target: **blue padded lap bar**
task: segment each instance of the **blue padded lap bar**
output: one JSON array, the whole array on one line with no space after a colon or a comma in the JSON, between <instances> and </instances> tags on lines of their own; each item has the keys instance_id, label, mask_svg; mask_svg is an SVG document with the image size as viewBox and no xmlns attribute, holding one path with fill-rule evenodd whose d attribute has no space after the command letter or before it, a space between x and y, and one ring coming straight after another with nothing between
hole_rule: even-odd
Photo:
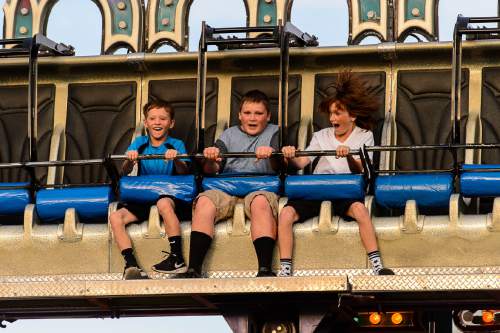
<instances>
[{"instance_id":1,"label":"blue padded lap bar","mask_svg":"<svg viewBox=\"0 0 500 333\"><path fill-rule=\"evenodd\" d=\"M155 204L161 196L171 196L183 201L190 202L194 199L197 193L195 179L193 175L178 175L174 176L160 175L149 175L145 176L132 176L122 177L120 181L120 201L149 204Z\"/></svg>"},{"instance_id":2,"label":"blue padded lap bar","mask_svg":"<svg viewBox=\"0 0 500 333\"><path fill-rule=\"evenodd\" d=\"M330 174L328 175L308 175L288 176L285 182L285 194L289 199L302 200L326 200L349 199L359 200L364 198L365 194L365 181L363 175L353 174Z\"/></svg>"},{"instance_id":3,"label":"blue padded lap bar","mask_svg":"<svg viewBox=\"0 0 500 333\"><path fill-rule=\"evenodd\" d=\"M411 174L389 175L382 175L377 177L375 183L375 200L381 206L388 208L404 208L407 200L415 200L419 208L443 208L448 206L450 197L453 191L453 178L452 174Z\"/></svg>"},{"instance_id":4,"label":"blue padded lap bar","mask_svg":"<svg viewBox=\"0 0 500 333\"><path fill-rule=\"evenodd\" d=\"M100 219L107 220L108 207L113 197L111 188L107 186L97 186L95 187L81 187L58 189L43 189L38 191L36 199L36 210L39 217L42 221L50 222L64 220L65 212L68 208L75 208L78 215L82 220L95 220Z\"/></svg>"},{"instance_id":5,"label":"blue padded lap bar","mask_svg":"<svg viewBox=\"0 0 500 333\"><path fill-rule=\"evenodd\" d=\"M203 179L202 186L203 190L220 190L232 196L243 197L252 192L257 191L267 191L275 193L278 193L280 189L280 181L279 177L274 175L266 176L237 176L223 175L216 177L207 177Z\"/></svg>"},{"instance_id":6,"label":"blue padded lap bar","mask_svg":"<svg viewBox=\"0 0 500 333\"><path fill-rule=\"evenodd\" d=\"M460 192L465 197L496 197L500 196L500 165L463 165L462 170L466 172L461 172L460 179ZM499 171L488 171L484 172L472 170L479 170L482 169L499 169Z\"/></svg>"},{"instance_id":7,"label":"blue padded lap bar","mask_svg":"<svg viewBox=\"0 0 500 333\"><path fill-rule=\"evenodd\" d=\"M0 183L0 215L23 215L25 208L27 204L31 203L31 200L29 192L27 188L30 184L17 182L18 183Z\"/></svg>"}]
</instances>

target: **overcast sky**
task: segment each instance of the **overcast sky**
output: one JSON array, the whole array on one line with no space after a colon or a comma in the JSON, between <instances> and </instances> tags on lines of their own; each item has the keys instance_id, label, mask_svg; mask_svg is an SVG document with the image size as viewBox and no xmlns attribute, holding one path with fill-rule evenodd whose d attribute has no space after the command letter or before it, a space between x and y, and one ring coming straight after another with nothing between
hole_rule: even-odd
<instances>
[{"instance_id":1,"label":"overcast sky","mask_svg":"<svg viewBox=\"0 0 500 333\"><path fill-rule=\"evenodd\" d=\"M24 321L8 324L8 328L1 330L9 333L18 332L57 333L71 329L72 333L105 332L103 331L125 333L150 332L179 333L199 331L224 333L230 331L221 317L177 317L179 318L80 320L76 324L74 320L58 320ZM96 5L91 0L60 0L53 9L49 21L47 35L55 41L73 45L78 55L95 55L100 53L101 37L101 22L100 13ZM348 32L347 0L294 0L292 15L292 22L302 30L319 37L320 46L342 46L347 44ZM195 0L191 8L189 21L190 29L190 51L196 51L202 19L214 27L235 26L244 26L246 21L243 0ZM459 13L465 16L496 16L498 0L439 0L439 28L441 41L450 41L454 24ZM0 11L0 31L3 31L3 11ZM365 43L377 42L373 37ZM0 0L2 8L6 0ZM165 46L162 51L170 50Z\"/></svg>"}]
</instances>

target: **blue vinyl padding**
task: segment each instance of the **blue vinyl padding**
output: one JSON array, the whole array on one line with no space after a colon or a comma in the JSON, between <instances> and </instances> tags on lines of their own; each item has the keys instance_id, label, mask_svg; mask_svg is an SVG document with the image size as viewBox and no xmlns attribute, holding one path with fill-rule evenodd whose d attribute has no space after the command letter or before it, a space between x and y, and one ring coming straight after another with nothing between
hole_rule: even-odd
<instances>
[{"instance_id":1,"label":"blue vinyl padding","mask_svg":"<svg viewBox=\"0 0 500 333\"><path fill-rule=\"evenodd\" d=\"M310 200L326 200L349 199L363 199L365 195L365 180L362 175L352 174L333 174L329 175L307 175L287 176L285 183L285 194L289 199Z\"/></svg>"},{"instance_id":2,"label":"blue vinyl padding","mask_svg":"<svg viewBox=\"0 0 500 333\"><path fill-rule=\"evenodd\" d=\"M469 171L461 172L460 179L460 192L465 197L496 197L500 196L500 165L463 165L462 170L494 169L499 169L499 171L489 171L485 172L475 171Z\"/></svg>"},{"instance_id":3,"label":"blue vinyl padding","mask_svg":"<svg viewBox=\"0 0 500 333\"><path fill-rule=\"evenodd\" d=\"M252 192L257 191L267 191L275 193L279 193L280 189L280 181L279 176L272 175L256 176L255 175L249 176L241 176L221 175L223 176L211 177L207 177L203 179L202 186L203 190L220 190L232 196L243 197Z\"/></svg>"},{"instance_id":4,"label":"blue vinyl padding","mask_svg":"<svg viewBox=\"0 0 500 333\"><path fill-rule=\"evenodd\" d=\"M58 189L43 189L37 192L36 201L36 207L37 213L40 219L47 222L62 220L64 219L65 211L69 208L75 208L80 219L85 220L107 219L108 207L113 198L112 189L108 186L97 186L95 187L81 187Z\"/></svg>"},{"instance_id":5,"label":"blue vinyl padding","mask_svg":"<svg viewBox=\"0 0 500 333\"><path fill-rule=\"evenodd\" d=\"M148 175L146 176L132 176L122 177L120 181L120 200L126 202L153 204L157 202L160 196L171 196L183 201L190 202L194 199L197 193L195 178L193 175L177 175L173 176L163 175Z\"/></svg>"},{"instance_id":6,"label":"blue vinyl padding","mask_svg":"<svg viewBox=\"0 0 500 333\"><path fill-rule=\"evenodd\" d=\"M0 215L22 215L27 204L31 203L31 200L29 192L27 188L20 188L16 189L11 187L28 187L30 183L20 182L14 183L0 183Z\"/></svg>"},{"instance_id":7,"label":"blue vinyl padding","mask_svg":"<svg viewBox=\"0 0 500 333\"><path fill-rule=\"evenodd\" d=\"M450 197L453 191L453 178L452 174L410 174L388 175L381 175L376 178L375 185L375 199L378 204L387 208L404 208L407 200L415 200L418 207L425 208L443 208L448 206Z\"/></svg>"}]
</instances>

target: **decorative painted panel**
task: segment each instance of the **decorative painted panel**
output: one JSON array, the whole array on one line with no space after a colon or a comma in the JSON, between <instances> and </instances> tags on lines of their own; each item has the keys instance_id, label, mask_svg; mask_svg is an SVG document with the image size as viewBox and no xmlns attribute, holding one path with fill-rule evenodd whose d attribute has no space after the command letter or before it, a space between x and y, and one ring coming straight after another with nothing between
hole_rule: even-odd
<instances>
[{"instance_id":1,"label":"decorative painted panel","mask_svg":"<svg viewBox=\"0 0 500 333\"><path fill-rule=\"evenodd\" d=\"M46 33L47 19L52 8L59 0L6 0L3 7L4 15L4 38L8 39L15 38L31 37L33 35L37 33Z\"/></svg>"},{"instance_id":2,"label":"decorative painted panel","mask_svg":"<svg viewBox=\"0 0 500 333\"><path fill-rule=\"evenodd\" d=\"M143 28L144 6L142 0L92 0L99 8L102 14L103 20L103 33L101 53L106 54L111 54L119 48L124 47L133 52L137 52L142 51L143 39Z\"/></svg>"},{"instance_id":3,"label":"decorative painted panel","mask_svg":"<svg viewBox=\"0 0 500 333\"><path fill-rule=\"evenodd\" d=\"M388 14L389 12L388 1L382 0L348 0L349 16L349 33L348 44L359 44L360 41L369 36L374 36L378 38L382 41L387 41L391 39L388 23Z\"/></svg>"},{"instance_id":4,"label":"decorative painted panel","mask_svg":"<svg viewBox=\"0 0 500 333\"><path fill-rule=\"evenodd\" d=\"M412 33L417 33L423 35L426 39L430 41L438 39L438 6L439 0L397 0L395 4L396 21L395 34L394 40L403 41Z\"/></svg>"},{"instance_id":5,"label":"decorative painted panel","mask_svg":"<svg viewBox=\"0 0 500 333\"><path fill-rule=\"evenodd\" d=\"M147 11L147 51L151 52L155 50L163 44L168 44L180 51L188 51L188 29L189 9L193 0L149 0Z\"/></svg>"},{"instance_id":6,"label":"decorative painted panel","mask_svg":"<svg viewBox=\"0 0 500 333\"><path fill-rule=\"evenodd\" d=\"M290 21L291 9L294 0L243 0L245 4L247 12L247 26L251 27L260 26L277 26L280 20L284 23Z\"/></svg>"}]
</instances>

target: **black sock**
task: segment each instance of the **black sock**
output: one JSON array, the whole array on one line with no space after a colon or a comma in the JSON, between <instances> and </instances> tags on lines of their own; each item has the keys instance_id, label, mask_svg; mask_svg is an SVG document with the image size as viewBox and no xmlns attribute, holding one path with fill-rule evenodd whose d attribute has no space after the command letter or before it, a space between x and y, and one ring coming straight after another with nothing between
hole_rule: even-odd
<instances>
[{"instance_id":1,"label":"black sock","mask_svg":"<svg viewBox=\"0 0 500 333\"><path fill-rule=\"evenodd\" d=\"M138 267L138 264L135 257L133 253L133 249L132 248L129 248L122 250L121 253L124 258L126 265L126 267L134 267L132 266Z\"/></svg>"},{"instance_id":2,"label":"black sock","mask_svg":"<svg viewBox=\"0 0 500 333\"><path fill-rule=\"evenodd\" d=\"M191 234L190 245L189 268L194 269L197 273L201 274L203 262L207 252L210 247L212 241L212 237L202 232L192 231Z\"/></svg>"},{"instance_id":3,"label":"black sock","mask_svg":"<svg viewBox=\"0 0 500 333\"><path fill-rule=\"evenodd\" d=\"M172 236L174 237L169 237L168 239L170 247L170 252L176 256L179 260L180 261L184 261L182 251L182 240L181 236Z\"/></svg>"},{"instance_id":4,"label":"black sock","mask_svg":"<svg viewBox=\"0 0 500 333\"><path fill-rule=\"evenodd\" d=\"M257 256L259 268L260 271L261 267L270 271L271 269L273 252L274 250L275 240L269 237L261 237L254 240L253 242Z\"/></svg>"}]
</instances>

